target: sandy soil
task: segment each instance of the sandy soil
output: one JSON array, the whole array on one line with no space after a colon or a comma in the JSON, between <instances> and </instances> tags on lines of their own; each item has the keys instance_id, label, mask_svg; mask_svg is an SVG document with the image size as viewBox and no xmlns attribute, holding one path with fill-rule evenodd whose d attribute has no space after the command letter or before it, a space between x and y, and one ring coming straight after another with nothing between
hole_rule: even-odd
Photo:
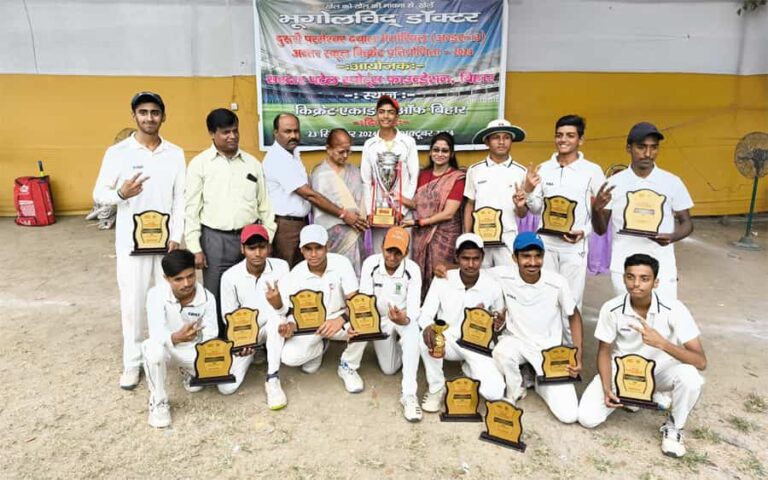
<instances>
[{"instance_id":1,"label":"sandy soil","mask_svg":"<svg viewBox=\"0 0 768 480\"><path fill-rule=\"evenodd\" d=\"M0 443L0 478L223 478L637 478L757 478L767 476L768 456L765 452L768 391L767 314L768 252L737 251L725 243L740 236L744 225L722 225L711 219L696 220L696 233L678 246L682 299L689 305L703 332L703 340L709 359L704 393L687 427L688 456L683 460L668 459L660 454L658 427L664 422L661 412L615 413L604 426L591 431L576 425L559 425L534 393L521 402L528 451L523 454L477 440L482 424L441 423L436 415L427 415L421 424L406 423L398 402L399 376L387 377L379 372L371 351L367 352L361 371L367 387L359 396L346 393L334 370L342 345L332 346L319 373L308 376L291 367L280 372L290 405L277 413L266 408L263 386L264 366L252 367L239 393L223 398L213 387L192 395L183 390L177 372L169 375L174 427L158 431L147 425L147 391L144 382L133 392L124 392L116 384L121 367L119 307L114 269L113 232L102 232L78 218L65 218L53 226L41 229L17 227L6 217L0 220L0 328L4 334L0 347ZM585 302L586 379L594 374L595 343L592 338L598 306L610 295L608 277L589 278ZM761 223L757 231L768 235L768 224ZM447 374L459 373L454 363Z\"/></svg>"}]
</instances>

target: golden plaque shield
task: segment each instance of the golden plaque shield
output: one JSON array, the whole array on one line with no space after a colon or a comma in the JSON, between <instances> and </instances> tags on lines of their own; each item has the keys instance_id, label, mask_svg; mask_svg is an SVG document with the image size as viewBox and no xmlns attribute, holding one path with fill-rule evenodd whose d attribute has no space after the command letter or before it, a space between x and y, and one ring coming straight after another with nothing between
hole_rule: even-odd
<instances>
[{"instance_id":1,"label":"golden plaque shield","mask_svg":"<svg viewBox=\"0 0 768 480\"><path fill-rule=\"evenodd\" d=\"M235 383L235 376L229 373L232 363L232 341L225 341L217 338L213 338L204 342L196 344L195 348L197 352L195 362L195 377L189 380L191 386L200 386L230 383Z\"/></svg>"},{"instance_id":2,"label":"golden plaque shield","mask_svg":"<svg viewBox=\"0 0 768 480\"><path fill-rule=\"evenodd\" d=\"M433 358L443 358L445 354L445 336L443 332L449 328L448 324L444 320L436 319L431 327L435 333L434 346L430 354Z\"/></svg>"},{"instance_id":3,"label":"golden plaque shield","mask_svg":"<svg viewBox=\"0 0 768 480\"><path fill-rule=\"evenodd\" d=\"M498 246L503 244L502 239L503 228L501 216L503 211L489 207L483 207L473 212L473 232L482 239L485 246Z\"/></svg>"},{"instance_id":4,"label":"golden plaque shield","mask_svg":"<svg viewBox=\"0 0 768 480\"><path fill-rule=\"evenodd\" d=\"M523 431L521 420L523 414L523 410L516 407L510 403L504 400L486 401L486 407L487 411L485 419L486 431L481 433L479 439L524 452L527 446L521 439Z\"/></svg>"},{"instance_id":5,"label":"golden plaque shield","mask_svg":"<svg viewBox=\"0 0 768 480\"><path fill-rule=\"evenodd\" d=\"M170 215L153 210L149 210L133 215L134 227L133 236L134 244L134 248L130 255L153 255L164 254L168 252L169 232L169 226Z\"/></svg>"},{"instance_id":6,"label":"golden plaque shield","mask_svg":"<svg viewBox=\"0 0 768 480\"><path fill-rule=\"evenodd\" d=\"M617 367L616 373L614 379L616 387L617 396L622 404L644 408L653 409L658 409L658 404L652 401L652 399L655 389L654 371L656 362L645 358L636 354L628 354L614 359Z\"/></svg>"},{"instance_id":7,"label":"golden plaque shield","mask_svg":"<svg viewBox=\"0 0 768 480\"><path fill-rule=\"evenodd\" d=\"M446 386L447 392L444 400L445 412L440 414L440 421L480 422L482 418L478 412L479 404L479 390L480 382L471 378L462 376L446 382Z\"/></svg>"},{"instance_id":8,"label":"golden plaque shield","mask_svg":"<svg viewBox=\"0 0 768 480\"><path fill-rule=\"evenodd\" d=\"M292 307L292 314L296 323L297 329L293 335L314 334L319 327L326 321L326 309L323 302L323 292L305 289L297 292L289 297Z\"/></svg>"},{"instance_id":9,"label":"golden plaque shield","mask_svg":"<svg viewBox=\"0 0 768 480\"><path fill-rule=\"evenodd\" d=\"M461 326L461 338L457 340L457 344L463 347L487 356L492 356L490 345L493 339L493 317L487 310L480 308L464 308L464 319Z\"/></svg>"},{"instance_id":10,"label":"golden plaque shield","mask_svg":"<svg viewBox=\"0 0 768 480\"><path fill-rule=\"evenodd\" d=\"M626 193L627 202L624 212L624 228L617 233L621 234L644 237L655 237L663 220L663 206L666 200L666 196L649 189L641 189Z\"/></svg>"},{"instance_id":11,"label":"golden plaque shield","mask_svg":"<svg viewBox=\"0 0 768 480\"><path fill-rule=\"evenodd\" d=\"M566 368L569 365L573 367L577 366L576 356L578 349L570 346L561 345L552 347L548 349L542 350L542 367L543 375L536 377L539 384L566 383L572 383L581 382L581 376L571 377Z\"/></svg>"},{"instance_id":12,"label":"golden plaque shield","mask_svg":"<svg viewBox=\"0 0 768 480\"><path fill-rule=\"evenodd\" d=\"M224 315L227 323L227 339L233 341L234 345L231 351L237 352L249 347L257 346L259 331L258 317L260 315L258 310L243 307Z\"/></svg>"},{"instance_id":13,"label":"golden plaque shield","mask_svg":"<svg viewBox=\"0 0 768 480\"><path fill-rule=\"evenodd\" d=\"M544 198L544 206L542 216L542 226L536 233L560 236L570 233L575 222L575 211L578 203L560 195Z\"/></svg>"},{"instance_id":14,"label":"golden plaque shield","mask_svg":"<svg viewBox=\"0 0 768 480\"><path fill-rule=\"evenodd\" d=\"M352 327L358 334L351 338L350 337L349 342L355 342L384 339L390 336L381 331L381 320L380 315L376 307L376 296L359 293L345 301L349 311L349 321Z\"/></svg>"}]
</instances>

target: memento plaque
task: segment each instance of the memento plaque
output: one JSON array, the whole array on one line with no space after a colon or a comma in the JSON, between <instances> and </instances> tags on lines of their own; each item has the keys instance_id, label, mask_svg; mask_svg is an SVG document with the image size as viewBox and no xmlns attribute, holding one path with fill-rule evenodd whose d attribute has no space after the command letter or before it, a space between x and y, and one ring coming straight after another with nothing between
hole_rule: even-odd
<instances>
[{"instance_id":1,"label":"memento plaque","mask_svg":"<svg viewBox=\"0 0 768 480\"><path fill-rule=\"evenodd\" d=\"M503 244L502 239L503 229L502 218L502 210L489 207L483 207L473 212L473 232L482 239L485 246L498 246Z\"/></svg>"},{"instance_id":2,"label":"memento plaque","mask_svg":"<svg viewBox=\"0 0 768 480\"><path fill-rule=\"evenodd\" d=\"M542 350L542 367L543 375L536 377L539 384L564 383L570 383L581 382L581 376L571 377L566 366L576 367L577 363L576 356L578 349L570 346L561 345Z\"/></svg>"},{"instance_id":3,"label":"memento plaque","mask_svg":"<svg viewBox=\"0 0 768 480\"><path fill-rule=\"evenodd\" d=\"M490 345L493 339L493 316L487 310L480 308L464 308L464 319L461 326L461 336L456 343L463 347L488 356L492 355Z\"/></svg>"},{"instance_id":4,"label":"memento plaque","mask_svg":"<svg viewBox=\"0 0 768 480\"><path fill-rule=\"evenodd\" d=\"M487 411L485 419L486 431L481 433L479 439L524 452L527 446L521 439L523 431L521 420L523 414L523 410L516 407L510 403L504 400L486 401L486 407Z\"/></svg>"},{"instance_id":5,"label":"memento plaque","mask_svg":"<svg viewBox=\"0 0 768 480\"><path fill-rule=\"evenodd\" d=\"M259 329L258 318L259 314L258 310L243 307L225 315L227 326L227 339L233 341L234 345L232 349L233 352L238 352L246 348L256 346L258 341Z\"/></svg>"},{"instance_id":6,"label":"memento plaque","mask_svg":"<svg viewBox=\"0 0 768 480\"><path fill-rule=\"evenodd\" d=\"M317 330L326 320L326 309L323 302L323 292L305 289L289 296L290 301L292 305L292 314L296 323L297 329L293 335L314 334Z\"/></svg>"},{"instance_id":7,"label":"memento plaque","mask_svg":"<svg viewBox=\"0 0 768 480\"><path fill-rule=\"evenodd\" d=\"M213 338L195 345L196 352L195 367L195 377L189 380L191 386L200 386L230 383L235 383L235 376L229 373L232 363L232 349L234 342Z\"/></svg>"},{"instance_id":8,"label":"memento plaque","mask_svg":"<svg viewBox=\"0 0 768 480\"><path fill-rule=\"evenodd\" d=\"M575 222L575 210L578 202L570 200L563 196L553 196L544 198L544 206L541 220L543 225L536 233L560 236L570 233Z\"/></svg>"},{"instance_id":9,"label":"memento plaque","mask_svg":"<svg viewBox=\"0 0 768 480\"><path fill-rule=\"evenodd\" d=\"M621 404L651 409L659 409L658 404L652 401L652 399L655 389L654 371L656 362L645 358L636 354L628 354L614 359L617 369L614 379L616 387L617 396Z\"/></svg>"},{"instance_id":10,"label":"memento plaque","mask_svg":"<svg viewBox=\"0 0 768 480\"><path fill-rule=\"evenodd\" d=\"M617 233L621 234L651 238L657 236L659 228L663 220L663 206L666 200L666 196L655 192L649 189L642 189L626 193L627 203L624 212L624 228Z\"/></svg>"},{"instance_id":11,"label":"memento plaque","mask_svg":"<svg viewBox=\"0 0 768 480\"><path fill-rule=\"evenodd\" d=\"M354 342L385 339L389 336L381 331L381 320L380 315L376 307L376 296L359 293L345 301L349 311L349 320L352 327L357 334L349 339L349 342Z\"/></svg>"},{"instance_id":12,"label":"memento plaque","mask_svg":"<svg viewBox=\"0 0 768 480\"><path fill-rule=\"evenodd\" d=\"M133 232L134 248L130 255L156 255L168 253L169 234L169 226L170 215L153 210L148 210L143 212L133 215L134 228Z\"/></svg>"},{"instance_id":13,"label":"memento plaque","mask_svg":"<svg viewBox=\"0 0 768 480\"><path fill-rule=\"evenodd\" d=\"M471 378L462 376L446 382L446 394L444 400L445 412L440 414L440 421L478 422L482 420L482 416L478 413L479 401L479 390L480 382Z\"/></svg>"}]
</instances>

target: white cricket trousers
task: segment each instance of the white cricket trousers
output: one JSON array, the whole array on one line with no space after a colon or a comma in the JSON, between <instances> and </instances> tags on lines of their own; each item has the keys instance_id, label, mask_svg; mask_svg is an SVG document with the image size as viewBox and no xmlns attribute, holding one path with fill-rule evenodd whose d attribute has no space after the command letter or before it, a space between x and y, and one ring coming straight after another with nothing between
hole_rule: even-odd
<instances>
[{"instance_id":1,"label":"white cricket trousers","mask_svg":"<svg viewBox=\"0 0 768 480\"><path fill-rule=\"evenodd\" d=\"M194 364L196 357L196 350L193 344L187 343L182 346L169 347L150 338L141 343L145 375L150 396L150 404L154 405L168 400L167 389L166 391L167 370L169 366L178 366L181 370L185 370L189 375L194 376L195 372Z\"/></svg>"},{"instance_id":2,"label":"white cricket trousers","mask_svg":"<svg viewBox=\"0 0 768 480\"><path fill-rule=\"evenodd\" d=\"M381 371L386 375L394 375L402 365L402 381L401 386L402 396L417 395L417 374L419 363L419 345L421 333L415 320L406 325L397 325L390 321L382 321L381 328L383 332L389 334L389 338L368 342L350 342L341 356L341 360L346 362L354 370L359 369L365 348L368 343L373 343L374 348Z\"/></svg>"},{"instance_id":3,"label":"white cricket trousers","mask_svg":"<svg viewBox=\"0 0 768 480\"><path fill-rule=\"evenodd\" d=\"M660 369L658 363L654 372L656 391L671 392L672 402L670 413L676 429L683 429L685 424L699 397L704 383L704 378L694 366L674 361L670 361ZM603 423L615 409L606 406L604 402L604 396L601 379L598 373L594 378L583 394L579 408L579 423L586 428L593 428ZM615 375L615 364L611 373L613 379ZM613 390L615 394L615 385L612 380Z\"/></svg>"},{"instance_id":4,"label":"white cricket trousers","mask_svg":"<svg viewBox=\"0 0 768 480\"><path fill-rule=\"evenodd\" d=\"M548 250L545 254L543 268L560 274L565 278L579 310L582 311L582 302L586 276L588 255L585 247L583 252L574 251L562 252L552 250ZM563 316L562 320L563 326L563 341L567 344L573 344L572 339L569 321L567 316Z\"/></svg>"},{"instance_id":5,"label":"white cricket trousers","mask_svg":"<svg viewBox=\"0 0 768 480\"><path fill-rule=\"evenodd\" d=\"M664 301L671 302L677 300L677 272L675 268L670 273L660 269L658 278L659 282L658 287L654 289L663 303ZM622 295L627 293L627 289L624 283L623 274L611 271L611 279L614 292L614 296Z\"/></svg>"},{"instance_id":6,"label":"white cricket trousers","mask_svg":"<svg viewBox=\"0 0 768 480\"><path fill-rule=\"evenodd\" d=\"M489 247L484 248L484 256L482 264L482 268L489 268L499 266L514 265L512 250L505 245Z\"/></svg>"},{"instance_id":7,"label":"white cricket trousers","mask_svg":"<svg viewBox=\"0 0 768 480\"><path fill-rule=\"evenodd\" d=\"M542 366L543 357L540 350L528 343L510 335L503 335L493 350L493 358L499 370L503 372L506 383L506 393L507 397L514 400L520 397L524 391L519 365L529 362L536 372L537 376L543 375ZM560 421L567 424L578 421L579 404L574 385L570 383L558 384L541 384L537 382L535 388L536 392L545 402L555 417Z\"/></svg>"},{"instance_id":8,"label":"white cricket trousers","mask_svg":"<svg viewBox=\"0 0 768 480\"><path fill-rule=\"evenodd\" d=\"M503 376L496 367L495 362L492 358L462 347L457 344L455 338L445 335L445 353L444 358L435 358L431 356L424 341L419 341L422 361L424 363L429 391L434 394L445 387L445 379L443 369L443 360L465 362L462 367L467 375L473 379L480 381L479 393L487 400L495 401L503 398L505 387Z\"/></svg>"},{"instance_id":9,"label":"white cricket trousers","mask_svg":"<svg viewBox=\"0 0 768 480\"><path fill-rule=\"evenodd\" d=\"M125 369L142 367L142 350L141 346L146 326L146 297L151 283L158 284L164 280L161 265L162 255L131 256L128 252L116 254L116 272L120 296L120 300L123 340L123 365Z\"/></svg>"},{"instance_id":10,"label":"white cricket trousers","mask_svg":"<svg viewBox=\"0 0 768 480\"><path fill-rule=\"evenodd\" d=\"M271 319L260 327L257 340L257 345L266 345L267 355L267 374L277 373L279 370L284 339L278 332L279 321L276 319ZM230 395L237 391L244 379L249 367L253 361L254 355L240 356L233 354L233 362L229 373L235 376L235 383L217 385L219 392L225 395Z\"/></svg>"},{"instance_id":11,"label":"white cricket trousers","mask_svg":"<svg viewBox=\"0 0 768 480\"><path fill-rule=\"evenodd\" d=\"M290 338L284 340L281 356L282 363L289 366L296 367L301 366L323 355L325 350L324 346L323 337L314 334L308 335L295 335ZM328 340L342 341L346 341L348 337L345 328L343 328Z\"/></svg>"}]
</instances>

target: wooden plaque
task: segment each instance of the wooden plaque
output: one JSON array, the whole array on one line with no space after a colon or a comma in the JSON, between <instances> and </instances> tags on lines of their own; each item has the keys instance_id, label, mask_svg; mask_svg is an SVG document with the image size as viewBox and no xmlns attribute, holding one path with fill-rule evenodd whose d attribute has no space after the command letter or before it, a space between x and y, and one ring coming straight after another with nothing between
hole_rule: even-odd
<instances>
[{"instance_id":1,"label":"wooden plaque","mask_svg":"<svg viewBox=\"0 0 768 480\"><path fill-rule=\"evenodd\" d=\"M168 253L169 233L169 226L170 215L153 210L148 210L143 212L133 215L134 228L133 232L134 248L130 255L158 255Z\"/></svg>"},{"instance_id":2,"label":"wooden plaque","mask_svg":"<svg viewBox=\"0 0 768 480\"><path fill-rule=\"evenodd\" d=\"M197 352L195 362L195 377L190 380L190 386L200 386L230 383L235 383L235 376L229 373L232 363L232 353L233 341L225 341L217 338L213 338L204 342L196 344L195 348Z\"/></svg>"},{"instance_id":3,"label":"wooden plaque","mask_svg":"<svg viewBox=\"0 0 768 480\"><path fill-rule=\"evenodd\" d=\"M473 232L482 239L485 246L496 246L503 245L502 238L503 231L502 216L502 210L489 207L483 207L473 212Z\"/></svg>"},{"instance_id":4,"label":"wooden plaque","mask_svg":"<svg viewBox=\"0 0 768 480\"><path fill-rule=\"evenodd\" d=\"M326 320L326 309L323 302L323 292L306 289L297 292L289 297L292 307L292 314L296 323L297 329L293 335L314 334L317 330Z\"/></svg>"},{"instance_id":5,"label":"wooden plaque","mask_svg":"<svg viewBox=\"0 0 768 480\"><path fill-rule=\"evenodd\" d=\"M375 295L370 295L359 293L345 301L349 311L349 320L352 327L358 334L348 340L351 342L355 342L384 339L390 336L381 331L381 318L376 306L377 299Z\"/></svg>"},{"instance_id":6,"label":"wooden plaque","mask_svg":"<svg viewBox=\"0 0 768 480\"><path fill-rule=\"evenodd\" d=\"M570 346L561 345L542 350L542 367L543 375L536 377L539 384L564 383L572 383L581 382L581 376L571 377L566 368L567 366L576 367L577 363L576 356L578 349Z\"/></svg>"},{"instance_id":7,"label":"wooden plaque","mask_svg":"<svg viewBox=\"0 0 768 480\"><path fill-rule=\"evenodd\" d=\"M487 411L485 419L486 431L481 433L480 439L506 447L515 449L519 451L524 452L527 446L521 439L523 431L521 420L523 414L523 410L516 407L510 403L504 400L486 401L486 405Z\"/></svg>"},{"instance_id":8,"label":"wooden plaque","mask_svg":"<svg viewBox=\"0 0 768 480\"><path fill-rule=\"evenodd\" d=\"M487 356L492 356L492 350L489 345L493 339L493 317L487 310L480 308L464 308L464 319L461 326L461 338L456 342L461 346Z\"/></svg>"},{"instance_id":9,"label":"wooden plaque","mask_svg":"<svg viewBox=\"0 0 768 480\"><path fill-rule=\"evenodd\" d=\"M575 211L578 203L560 195L544 198L544 206L542 216L542 226L536 233L560 236L570 233L575 222Z\"/></svg>"},{"instance_id":10,"label":"wooden plaque","mask_svg":"<svg viewBox=\"0 0 768 480\"><path fill-rule=\"evenodd\" d=\"M627 202L624 212L624 228L617 233L621 234L644 237L654 237L658 235L658 231L663 219L663 206L666 200L666 196L649 189L641 189L626 193Z\"/></svg>"},{"instance_id":11,"label":"wooden plaque","mask_svg":"<svg viewBox=\"0 0 768 480\"><path fill-rule=\"evenodd\" d=\"M396 221L395 209L388 207L376 207L373 214L371 216L371 225L369 226L376 227L387 228L395 225L399 222Z\"/></svg>"},{"instance_id":12,"label":"wooden plaque","mask_svg":"<svg viewBox=\"0 0 768 480\"><path fill-rule=\"evenodd\" d=\"M482 420L482 416L478 413L479 403L479 390L480 382L471 378L462 376L446 382L447 393L444 399L445 412L440 414L440 421L478 422Z\"/></svg>"},{"instance_id":13,"label":"wooden plaque","mask_svg":"<svg viewBox=\"0 0 768 480\"><path fill-rule=\"evenodd\" d=\"M231 351L237 352L249 347L257 346L259 331L258 317L260 315L258 310L243 307L224 315L227 323L227 339L233 341L234 345Z\"/></svg>"},{"instance_id":14,"label":"wooden plaque","mask_svg":"<svg viewBox=\"0 0 768 480\"><path fill-rule=\"evenodd\" d=\"M653 409L659 409L658 404L652 401L652 399L655 389L654 371L656 362L645 358L636 354L628 354L614 359L617 369L614 379L616 387L617 396L622 404L644 408Z\"/></svg>"}]
</instances>

